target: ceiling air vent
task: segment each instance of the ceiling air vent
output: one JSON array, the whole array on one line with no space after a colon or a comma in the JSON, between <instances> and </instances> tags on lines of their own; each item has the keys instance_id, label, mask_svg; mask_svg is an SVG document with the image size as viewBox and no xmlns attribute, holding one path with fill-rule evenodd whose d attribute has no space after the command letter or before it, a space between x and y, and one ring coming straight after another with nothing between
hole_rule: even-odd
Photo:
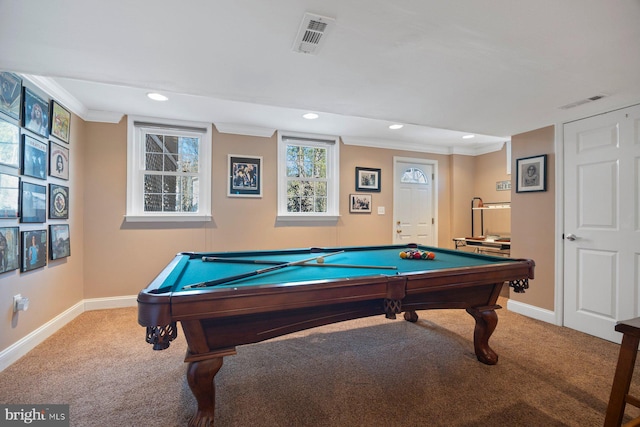
<instances>
[{"instance_id":1,"label":"ceiling air vent","mask_svg":"<svg viewBox=\"0 0 640 427\"><path fill-rule=\"evenodd\" d=\"M336 21L332 18L322 16L309 13L305 13L295 40L293 47L293 51L310 54L317 54L317 52L325 40L328 32Z\"/></svg>"},{"instance_id":2,"label":"ceiling air vent","mask_svg":"<svg viewBox=\"0 0 640 427\"><path fill-rule=\"evenodd\" d=\"M607 96L606 94L599 94L594 96L565 105L558 108L563 109L565 109L563 110L569 109L601 99Z\"/></svg>"}]
</instances>

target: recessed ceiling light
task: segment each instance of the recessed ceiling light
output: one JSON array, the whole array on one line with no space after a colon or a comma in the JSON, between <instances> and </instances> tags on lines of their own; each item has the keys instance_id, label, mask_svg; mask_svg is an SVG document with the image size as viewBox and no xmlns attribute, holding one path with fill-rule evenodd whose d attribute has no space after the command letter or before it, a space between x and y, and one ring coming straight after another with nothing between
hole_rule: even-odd
<instances>
[{"instance_id":1,"label":"recessed ceiling light","mask_svg":"<svg viewBox=\"0 0 640 427\"><path fill-rule=\"evenodd\" d=\"M315 113L307 113L303 115L303 118L311 120L316 119L320 116L319 115Z\"/></svg>"},{"instance_id":2,"label":"recessed ceiling light","mask_svg":"<svg viewBox=\"0 0 640 427\"><path fill-rule=\"evenodd\" d=\"M155 93L151 92L152 93L147 93L147 96L151 99L157 101L167 101L168 99L169 98L159 93Z\"/></svg>"},{"instance_id":3,"label":"recessed ceiling light","mask_svg":"<svg viewBox=\"0 0 640 427\"><path fill-rule=\"evenodd\" d=\"M461 138L466 139L471 139L475 137L475 135L471 134L467 135L465 135Z\"/></svg>"},{"instance_id":4,"label":"recessed ceiling light","mask_svg":"<svg viewBox=\"0 0 640 427\"><path fill-rule=\"evenodd\" d=\"M404 126L401 124L393 124L389 126L389 129L395 130L400 129Z\"/></svg>"}]
</instances>

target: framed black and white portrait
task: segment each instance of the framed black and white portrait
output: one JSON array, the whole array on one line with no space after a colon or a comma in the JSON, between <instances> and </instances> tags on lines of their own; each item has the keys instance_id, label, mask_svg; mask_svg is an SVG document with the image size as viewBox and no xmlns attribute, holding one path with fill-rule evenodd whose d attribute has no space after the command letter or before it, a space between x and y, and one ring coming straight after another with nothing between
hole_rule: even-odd
<instances>
[{"instance_id":1,"label":"framed black and white portrait","mask_svg":"<svg viewBox=\"0 0 640 427\"><path fill-rule=\"evenodd\" d=\"M228 188L227 195L230 197L262 197L262 157L258 157L237 155L228 155Z\"/></svg>"},{"instance_id":2,"label":"framed black and white portrait","mask_svg":"<svg viewBox=\"0 0 640 427\"><path fill-rule=\"evenodd\" d=\"M372 213L372 194L350 194L349 199L349 209L350 213Z\"/></svg>"},{"instance_id":3,"label":"framed black and white portrait","mask_svg":"<svg viewBox=\"0 0 640 427\"><path fill-rule=\"evenodd\" d=\"M547 154L517 159L516 164L516 193L529 192L535 192L546 191L547 159Z\"/></svg>"}]
</instances>

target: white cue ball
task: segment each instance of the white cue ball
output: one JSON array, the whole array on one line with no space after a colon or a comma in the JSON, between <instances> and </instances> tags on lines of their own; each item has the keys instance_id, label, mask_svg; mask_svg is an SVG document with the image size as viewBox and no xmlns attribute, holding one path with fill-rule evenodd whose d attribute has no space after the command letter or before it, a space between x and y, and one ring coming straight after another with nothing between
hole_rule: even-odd
<instances>
[{"instance_id":1,"label":"white cue ball","mask_svg":"<svg viewBox=\"0 0 640 427\"><path fill-rule=\"evenodd\" d=\"M323 264L324 262L324 258L322 257L318 257L320 258L316 258L318 259L316 260L318 264Z\"/></svg>"}]
</instances>

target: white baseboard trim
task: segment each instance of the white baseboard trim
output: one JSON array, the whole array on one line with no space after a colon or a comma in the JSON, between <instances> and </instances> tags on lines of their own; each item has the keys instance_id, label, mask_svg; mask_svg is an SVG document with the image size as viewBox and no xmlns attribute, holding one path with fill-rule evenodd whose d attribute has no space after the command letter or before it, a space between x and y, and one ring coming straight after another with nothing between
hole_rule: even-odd
<instances>
[{"instance_id":1,"label":"white baseboard trim","mask_svg":"<svg viewBox=\"0 0 640 427\"><path fill-rule=\"evenodd\" d=\"M87 299L80 301L57 316L7 348L0 352L0 372L15 362L85 311L127 307L132 307L136 305L136 296L124 296L118 297Z\"/></svg>"},{"instance_id":2,"label":"white baseboard trim","mask_svg":"<svg viewBox=\"0 0 640 427\"><path fill-rule=\"evenodd\" d=\"M545 309L516 301L509 299L507 303L507 309L516 313L532 318L552 324L556 325L556 317L555 312Z\"/></svg>"}]
</instances>

